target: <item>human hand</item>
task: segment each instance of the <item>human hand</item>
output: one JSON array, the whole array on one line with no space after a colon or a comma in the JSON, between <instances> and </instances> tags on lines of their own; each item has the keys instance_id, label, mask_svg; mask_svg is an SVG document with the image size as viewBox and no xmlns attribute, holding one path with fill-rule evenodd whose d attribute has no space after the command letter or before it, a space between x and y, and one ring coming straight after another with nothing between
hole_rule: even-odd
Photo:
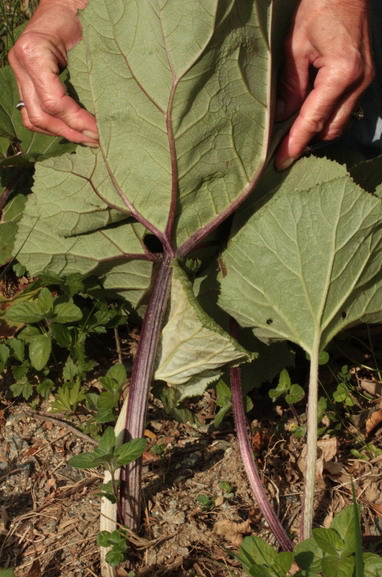
<instances>
[{"instance_id":1,"label":"human hand","mask_svg":"<svg viewBox=\"0 0 382 577\"><path fill-rule=\"evenodd\" d=\"M68 140L90 146L98 146L98 133L94 116L84 109L67 94L65 87L59 79L60 72L67 64L67 52L81 40L82 30L76 11L86 6L86 0L66 0L66 4L56 0L41 0L37 10L8 56L18 84L20 98L26 105L20 109L24 125L30 130L47 134L60 136Z\"/></svg>"},{"instance_id":2,"label":"human hand","mask_svg":"<svg viewBox=\"0 0 382 577\"><path fill-rule=\"evenodd\" d=\"M340 136L357 104L359 97L371 82L374 75L370 44L369 27L368 0L301 0L295 14L291 29L286 41L286 49L284 69L278 91L277 120L285 120L298 111L298 116L294 121L289 132L280 145L275 157L275 163L278 170L285 170L300 156L310 141L317 136L322 140L331 140ZM310 83L312 67L318 70L311 88Z\"/></svg>"}]
</instances>

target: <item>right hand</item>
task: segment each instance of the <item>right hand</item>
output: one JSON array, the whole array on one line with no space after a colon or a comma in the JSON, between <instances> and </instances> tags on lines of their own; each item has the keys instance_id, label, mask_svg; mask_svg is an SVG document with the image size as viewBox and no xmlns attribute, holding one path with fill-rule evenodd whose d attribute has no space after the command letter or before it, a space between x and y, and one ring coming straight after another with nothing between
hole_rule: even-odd
<instances>
[{"instance_id":1,"label":"right hand","mask_svg":"<svg viewBox=\"0 0 382 577\"><path fill-rule=\"evenodd\" d=\"M94 116L84 109L66 93L65 87L59 79L60 72L67 66L67 52L81 40L82 34L81 26L76 13L76 8L82 8L87 4L82 0L68 1L66 6L56 0L41 0L39 7L9 54L9 62L13 70L18 84L20 99L24 101L25 107L21 108L23 123L30 130L56 136L60 136L70 141L98 147L98 132Z\"/></svg>"},{"instance_id":2,"label":"right hand","mask_svg":"<svg viewBox=\"0 0 382 577\"><path fill-rule=\"evenodd\" d=\"M281 143L275 157L276 166L280 171L288 168L302 153L311 140L316 137L325 141L337 138L341 135L353 112L361 95L373 79L374 75L370 38L368 0L300 0L286 44L285 64L279 88L279 113L278 120L284 120L298 112L288 134ZM310 82L312 69L316 71L312 88Z\"/></svg>"}]
</instances>

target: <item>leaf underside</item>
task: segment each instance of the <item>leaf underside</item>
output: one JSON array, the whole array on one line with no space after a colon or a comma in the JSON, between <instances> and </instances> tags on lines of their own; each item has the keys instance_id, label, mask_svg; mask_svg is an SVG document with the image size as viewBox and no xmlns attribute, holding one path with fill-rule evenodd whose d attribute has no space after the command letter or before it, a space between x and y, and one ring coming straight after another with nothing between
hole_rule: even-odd
<instances>
[{"instance_id":1,"label":"leaf underside","mask_svg":"<svg viewBox=\"0 0 382 577\"><path fill-rule=\"evenodd\" d=\"M177 389L180 394L179 401L188 397L202 394L208 384L216 380L221 373L224 365L249 361L256 357L243 348L203 311L193 293L191 284L180 267L175 265L171 290L171 301L168 319L162 331L161 342L158 351L158 366L155 374L155 378L166 382Z\"/></svg>"},{"instance_id":2,"label":"leaf underside","mask_svg":"<svg viewBox=\"0 0 382 577\"><path fill-rule=\"evenodd\" d=\"M128 211L154 233L170 251L212 228L247 190L264 164L269 136L271 63L268 37L271 24L271 3L267 1L257 7L252 1L212 0L201 2L113 0L109 2L94 0L83 14L84 40L70 55L70 77L82 103L96 114L101 144L97 157L96 191L111 205L124 212ZM87 151L77 150L79 157L87 156Z\"/></svg>"},{"instance_id":3,"label":"leaf underside","mask_svg":"<svg viewBox=\"0 0 382 577\"><path fill-rule=\"evenodd\" d=\"M361 322L380 322L382 318L382 215L381 200L365 192L354 183L341 166L328 160L311 158L298 161L285 179L268 178L274 188L269 190L269 200L246 221L244 210L238 217L234 234L222 258L226 272L225 276L221 275L221 290L219 304L244 326L253 328L256 335L265 339L288 339L300 345L309 353L317 349L322 350L333 337L348 326Z\"/></svg>"}]
</instances>

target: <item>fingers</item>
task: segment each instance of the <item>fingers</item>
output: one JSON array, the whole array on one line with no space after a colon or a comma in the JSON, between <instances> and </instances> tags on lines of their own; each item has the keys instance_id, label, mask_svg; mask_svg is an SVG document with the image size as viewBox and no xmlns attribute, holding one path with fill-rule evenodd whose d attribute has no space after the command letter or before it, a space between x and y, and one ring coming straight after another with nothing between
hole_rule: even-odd
<instances>
[{"instance_id":1,"label":"fingers","mask_svg":"<svg viewBox=\"0 0 382 577\"><path fill-rule=\"evenodd\" d=\"M288 134L284 139L279 148L275 158L276 166L280 171L287 168L303 153L306 147L313 139L318 137L322 140L332 140L340 136L348 122L360 96L368 84L370 77L364 78L362 66L357 67L357 71L351 70L341 72L341 68L337 61L337 66L332 69L325 67L318 72L313 88L308 94L305 100L301 99L302 104L299 113ZM298 98L295 99L298 107Z\"/></svg>"},{"instance_id":2,"label":"fingers","mask_svg":"<svg viewBox=\"0 0 382 577\"><path fill-rule=\"evenodd\" d=\"M285 53L286 55L284 64L282 77L279 83L277 98L276 121L282 121L289 118L301 107L308 92L309 84L309 78L310 62L308 56L296 54L292 44L292 40L293 36L291 34L285 46Z\"/></svg>"},{"instance_id":3,"label":"fingers","mask_svg":"<svg viewBox=\"0 0 382 577\"><path fill-rule=\"evenodd\" d=\"M84 109L79 106L76 102L65 93L65 89L56 76L50 85L49 93L37 88L30 79L23 82L20 95L25 104L21 111L24 125L31 130L52 135L60 136L70 141L92 145L98 145L98 137L97 128L94 116Z\"/></svg>"},{"instance_id":4,"label":"fingers","mask_svg":"<svg viewBox=\"0 0 382 577\"><path fill-rule=\"evenodd\" d=\"M60 136L73 142L81 143L91 146L98 146L98 135L96 123L94 116L84 109L67 94L65 87L59 79L60 67L65 66L66 56L66 51L57 41L44 34L31 34L23 36L9 54L9 60L15 74L19 90L20 97L26 105L21 110L22 119L25 126L30 130L46 134Z\"/></svg>"},{"instance_id":5,"label":"fingers","mask_svg":"<svg viewBox=\"0 0 382 577\"><path fill-rule=\"evenodd\" d=\"M373 73L367 15L364 0L353 0L357 3L357 10L349 8L349 4L343 0L324 0L320 3L310 0L301 0L286 46L286 60L283 77L279 90L278 120L286 119L298 111L298 115L289 132L280 145L275 158L276 167L280 170L287 168L300 156L310 141L315 138L330 140L340 136L357 104L359 98L373 78ZM313 82L309 79L313 69L318 70Z\"/></svg>"}]
</instances>

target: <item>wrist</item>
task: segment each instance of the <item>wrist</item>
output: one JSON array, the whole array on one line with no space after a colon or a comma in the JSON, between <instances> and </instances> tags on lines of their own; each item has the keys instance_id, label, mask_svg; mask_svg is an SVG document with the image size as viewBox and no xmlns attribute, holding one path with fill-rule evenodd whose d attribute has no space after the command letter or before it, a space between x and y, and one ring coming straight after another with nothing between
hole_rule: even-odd
<instances>
[{"instance_id":1,"label":"wrist","mask_svg":"<svg viewBox=\"0 0 382 577\"><path fill-rule=\"evenodd\" d=\"M88 0L40 0L39 4L36 10L37 11L42 8L49 7L47 6L62 7L70 10L77 14L77 10L82 10L88 5Z\"/></svg>"},{"instance_id":2,"label":"wrist","mask_svg":"<svg viewBox=\"0 0 382 577\"><path fill-rule=\"evenodd\" d=\"M63 45L65 52L71 49L82 39L82 29L80 21L77 15L78 10L85 8L87 4L87 0L40 0L39 4L36 10L22 35L35 34L40 34L55 39L58 45Z\"/></svg>"}]
</instances>

